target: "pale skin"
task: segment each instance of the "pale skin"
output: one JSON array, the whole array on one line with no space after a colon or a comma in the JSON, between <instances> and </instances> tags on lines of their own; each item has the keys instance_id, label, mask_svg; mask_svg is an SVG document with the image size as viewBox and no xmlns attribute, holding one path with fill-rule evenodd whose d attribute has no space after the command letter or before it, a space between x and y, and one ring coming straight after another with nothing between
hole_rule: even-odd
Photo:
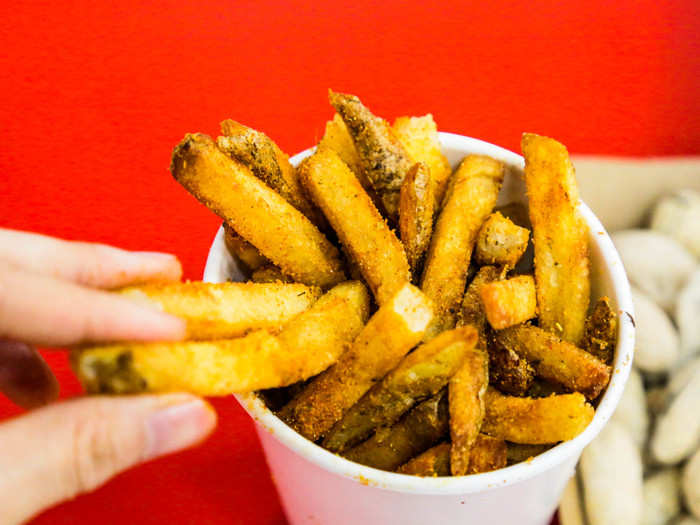
<instances>
[{"instance_id":1,"label":"pale skin","mask_svg":"<svg viewBox=\"0 0 700 525\"><path fill-rule=\"evenodd\" d=\"M142 462L192 446L205 438L216 425L216 414L203 400L188 394L147 395L117 398L101 397L84 398L50 404L58 396L58 382L34 346L69 347L80 343L123 340L158 341L183 339L186 328L181 320L106 292L106 289L150 281L169 281L181 279L182 270L179 261L172 255L147 252L129 252L103 245L63 241L39 235L0 228L0 392L30 412L0 423L0 505L4 523L22 523L48 507L99 487L114 475Z\"/></svg>"}]
</instances>

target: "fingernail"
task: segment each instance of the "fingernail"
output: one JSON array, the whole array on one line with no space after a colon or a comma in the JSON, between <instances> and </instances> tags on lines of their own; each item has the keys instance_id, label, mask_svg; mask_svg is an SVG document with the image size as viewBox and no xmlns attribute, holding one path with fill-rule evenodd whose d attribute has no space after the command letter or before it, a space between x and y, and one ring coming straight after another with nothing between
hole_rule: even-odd
<instances>
[{"instance_id":1,"label":"fingernail","mask_svg":"<svg viewBox=\"0 0 700 525\"><path fill-rule=\"evenodd\" d=\"M149 416L146 422L146 436L147 440L145 452L145 459L150 459L181 450L198 443L206 437L213 429L216 423L216 414L212 408L202 400L195 399L184 403L166 406Z\"/></svg>"}]
</instances>

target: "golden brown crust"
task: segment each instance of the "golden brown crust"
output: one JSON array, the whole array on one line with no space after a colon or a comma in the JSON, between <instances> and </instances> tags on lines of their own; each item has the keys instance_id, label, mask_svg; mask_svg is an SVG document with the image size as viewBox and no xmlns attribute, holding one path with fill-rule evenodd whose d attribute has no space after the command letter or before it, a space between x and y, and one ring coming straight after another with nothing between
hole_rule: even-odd
<instances>
[{"instance_id":1,"label":"golden brown crust","mask_svg":"<svg viewBox=\"0 0 700 525\"><path fill-rule=\"evenodd\" d=\"M469 457L468 466L465 475L475 474L492 471L507 466L507 446L505 440L496 438L480 433L475 440L468 452Z\"/></svg>"},{"instance_id":2,"label":"golden brown crust","mask_svg":"<svg viewBox=\"0 0 700 525\"><path fill-rule=\"evenodd\" d=\"M267 264L260 267L251 274L250 280L255 283L291 283L294 281L290 277L283 274L279 268L271 264Z\"/></svg>"},{"instance_id":3,"label":"golden brown crust","mask_svg":"<svg viewBox=\"0 0 700 525\"><path fill-rule=\"evenodd\" d=\"M442 443L425 451L399 467L396 471L398 473L423 477L439 477L450 476L450 443Z\"/></svg>"},{"instance_id":4,"label":"golden brown crust","mask_svg":"<svg viewBox=\"0 0 700 525\"><path fill-rule=\"evenodd\" d=\"M518 226L498 212L493 212L486 220L478 233L474 256L477 263L481 265L502 265L513 268L526 250L529 242L529 230Z\"/></svg>"},{"instance_id":5,"label":"golden brown crust","mask_svg":"<svg viewBox=\"0 0 700 525\"><path fill-rule=\"evenodd\" d=\"M525 133L522 138L522 149L525 160L524 174L529 202L529 212L533 230L535 261L535 274L540 326L567 341L579 344L583 335L585 318L588 309L590 290L588 244L588 228L577 207L579 198L574 169L565 146L554 140L533 134Z\"/></svg>"},{"instance_id":6,"label":"golden brown crust","mask_svg":"<svg viewBox=\"0 0 700 525\"><path fill-rule=\"evenodd\" d=\"M346 279L338 251L304 215L253 175L245 166L222 153L210 137L200 134L188 134L174 150L171 169L174 178L199 200L231 225L235 230L295 281L307 284L328 287Z\"/></svg>"},{"instance_id":7,"label":"golden brown crust","mask_svg":"<svg viewBox=\"0 0 700 525\"><path fill-rule=\"evenodd\" d=\"M526 394L533 384L535 377L535 373L534 369L526 359L510 349L504 347L495 340L489 345L489 370L490 382L500 390L508 394L521 396Z\"/></svg>"},{"instance_id":8,"label":"golden brown crust","mask_svg":"<svg viewBox=\"0 0 700 525\"><path fill-rule=\"evenodd\" d=\"M478 271L467 288L463 299L457 326L464 326L470 324L476 328L479 334L479 347L483 349L488 348L488 342L486 337L487 321L483 306L481 299L481 288L486 284L498 280L502 271L493 266L483 266Z\"/></svg>"},{"instance_id":9,"label":"golden brown crust","mask_svg":"<svg viewBox=\"0 0 700 525\"><path fill-rule=\"evenodd\" d=\"M327 148L335 151L342 160L354 173L366 191L371 188L371 184L365 175L362 163L352 138L341 116L336 113L331 121L327 121L324 135L319 143L319 147Z\"/></svg>"},{"instance_id":10,"label":"golden brown crust","mask_svg":"<svg viewBox=\"0 0 700 525\"><path fill-rule=\"evenodd\" d=\"M409 171L401 187L399 203L399 227L400 235L414 278L418 273L424 256L428 248L432 234L435 198L433 191L434 186L429 168L424 163L416 163Z\"/></svg>"},{"instance_id":11,"label":"golden brown crust","mask_svg":"<svg viewBox=\"0 0 700 525\"><path fill-rule=\"evenodd\" d=\"M236 260L242 263L247 271L252 272L264 265L272 263L265 257L252 245L235 232L231 226L224 222L224 240L228 251Z\"/></svg>"},{"instance_id":12,"label":"golden brown crust","mask_svg":"<svg viewBox=\"0 0 700 525\"><path fill-rule=\"evenodd\" d=\"M593 310L586 320L584 336L582 342L582 347L602 361L608 364L612 363L614 350L617 337L617 316L610 306L610 301L608 297L602 297L597 302Z\"/></svg>"},{"instance_id":13,"label":"golden brown crust","mask_svg":"<svg viewBox=\"0 0 700 525\"><path fill-rule=\"evenodd\" d=\"M509 279L491 282L482 286L480 291L483 308L489 323L494 330L500 330L526 321L536 316L536 298L535 283L533 277L528 275L521 275Z\"/></svg>"}]
</instances>

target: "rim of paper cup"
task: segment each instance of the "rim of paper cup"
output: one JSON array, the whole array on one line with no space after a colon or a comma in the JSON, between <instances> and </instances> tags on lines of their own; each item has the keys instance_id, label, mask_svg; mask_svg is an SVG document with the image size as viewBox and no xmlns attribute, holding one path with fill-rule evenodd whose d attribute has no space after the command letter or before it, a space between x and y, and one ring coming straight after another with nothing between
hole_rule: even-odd
<instances>
[{"instance_id":1,"label":"rim of paper cup","mask_svg":"<svg viewBox=\"0 0 700 525\"><path fill-rule=\"evenodd\" d=\"M254 394L243 394L235 396L252 418L264 429L292 451L321 468L366 485L405 493L445 495L475 493L515 484L551 470L570 458L578 456L585 446L597 436L612 415L620 399L631 369L634 347L634 313L629 284L620 258L606 230L585 203L579 201L579 209L591 232L598 233L591 236L593 243L598 245L605 270L599 273L609 276L619 312L619 330L610 382L599 402L592 421L581 434L573 439L559 444L527 461L489 472L464 476L438 477L420 477L389 472L361 465L328 451L303 437L284 423ZM440 131L440 141L444 149L488 155L520 170L525 166L522 156L500 147L477 139ZM216 275L224 253L223 228L220 228L210 249L204 273L204 281L219 281L222 277ZM294 166L313 153L314 147L293 156L290 161Z\"/></svg>"}]
</instances>

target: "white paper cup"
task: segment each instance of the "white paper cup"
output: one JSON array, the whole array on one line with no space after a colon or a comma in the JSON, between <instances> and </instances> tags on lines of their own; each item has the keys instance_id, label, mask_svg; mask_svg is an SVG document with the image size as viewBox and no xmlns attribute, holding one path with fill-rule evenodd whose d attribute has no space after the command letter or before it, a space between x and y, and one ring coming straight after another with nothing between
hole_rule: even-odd
<instances>
[{"instance_id":1,"label":"white paper cup","mask_svg":"<svg viewBox=\"0 0 700 525\"><path fill-rule=\"evenodd\" d=\"M594 439L609 419L618 403L628 377L633 358L634 338L633 308L629 286L621 261L608 235L598 220L584 203L579 203L580 209L590 229L590 249L593 299L606 294L619 313L620 326L611 381L601 399L592 422L577 438L556 446L531 460L492 472L462 477L422 478L382 471L348 461L303 438L280 420L253 394L235 396L256 423L256 427L274 481L291 524L339 525L432 524L493 524L544 525L549 522L566 483L572 475L583 448ZM524 164L523 158L515 153L482 141L449 133L439 133L443 151L453 166L469 153L485 154L502 161L507 165L506 179L498 204L526 200L521 174ZM204 281L243 280L243 276L224 246L223 229L219 229L211 247L204 273ZM294 165L312 153L312 148L293 157L291 161Z\"/></svg>"}]
</instances>

